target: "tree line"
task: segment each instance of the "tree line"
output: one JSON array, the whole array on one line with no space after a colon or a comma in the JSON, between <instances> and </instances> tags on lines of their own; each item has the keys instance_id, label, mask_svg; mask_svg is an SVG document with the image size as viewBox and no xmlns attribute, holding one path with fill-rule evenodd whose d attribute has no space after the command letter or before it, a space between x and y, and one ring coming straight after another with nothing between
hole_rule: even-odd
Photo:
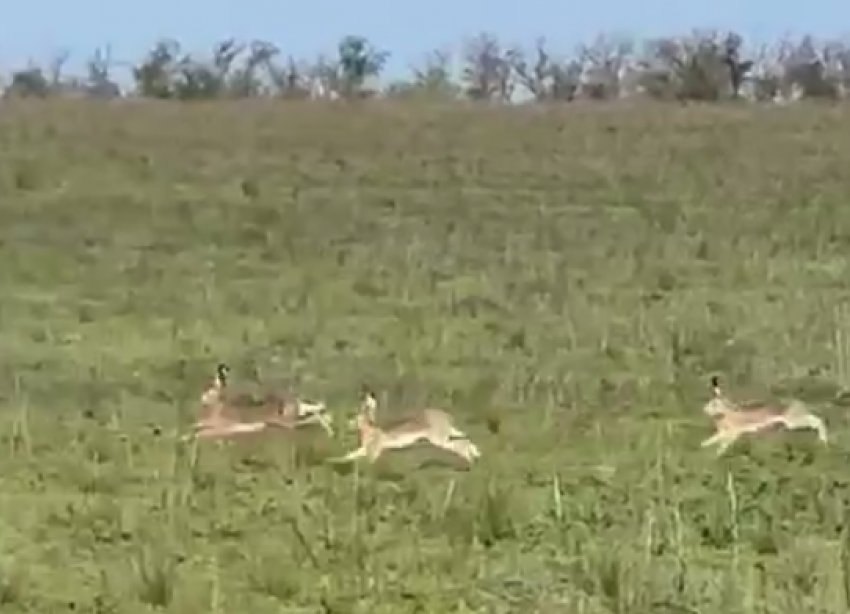
<instances>
[{"instance_id":1,"label":"tree line","mask_svg":"<svg viewBox=\"0 0 850 614\"><path fill-rule=\"evenodd\" d=\"M310 59L292 57L270 41L222 41L205 53L189 53L175 40L161 40L139 61L121 65L112 60L108 48L95 52L82 74L67 74L67 54L42 65L32 65L13 71L2 83L3 98L40 98L63 97L107 99L131 97L182 101L249 98L362 100L376 98L418 100L465 100L498 103L567 103L579 100L601 101L628 98L713 102L742 99L754 102L784 102L806 99L838 100L848 97L850 86L850 40L821 40L808 36L760 45L749 44L735 32L695 31L683 36L647 40L603 35L568 52L560 52L544 38L529 46L511 45L486 32L463 42L455 52L435 50L412 64L406 76L392 79L384 72L391 53L361 35L342 38L333 53Z\"/></svg>"}]
</instances>

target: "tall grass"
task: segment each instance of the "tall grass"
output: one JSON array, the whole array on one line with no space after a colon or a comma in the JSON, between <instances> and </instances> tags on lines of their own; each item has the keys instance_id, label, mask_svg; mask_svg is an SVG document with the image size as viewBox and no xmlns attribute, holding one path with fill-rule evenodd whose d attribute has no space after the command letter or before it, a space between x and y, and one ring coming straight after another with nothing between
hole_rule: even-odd
<instances>
[{"instance_id":1,"label":"tall grass","mask_svg":"<svg viewBox=\"0 0 850 614\"><path fill-rule=\"evenodd\" d=\"M308 106L162 105L123 107L68 103L5 109L0 121L4 150L0 172L0 301L3 470L0 479L0 611L188 612L557 612L844 613L850 606L845 419L840 404L848 385L847 330L850 135L845 111L802 107L765 113L737 108L602 108L547 111ZM429 449L387 455L376 466L331 467L323 461L350 448L356 435L343 429L332 441L317 430L248 443L200 445L175 442L210 371L219 359L233 364L235 378L289 386L327 400L341 427L354 412L361 383L377 388L390 412L424 404L450 408L485 454L470 472ZM802 431L740 442L721 460L697 447L710 428L700 412L711 373L722 373L736 394L795 396L811 404L829 421L835 443L826 449Z\"/></svg>"}]
</instances>

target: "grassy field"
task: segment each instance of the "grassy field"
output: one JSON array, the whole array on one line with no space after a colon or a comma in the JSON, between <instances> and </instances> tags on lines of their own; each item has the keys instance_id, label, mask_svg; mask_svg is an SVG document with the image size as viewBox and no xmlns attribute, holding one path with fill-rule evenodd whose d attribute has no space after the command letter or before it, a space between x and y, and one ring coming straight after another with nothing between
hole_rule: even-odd
<instances>
[{"instance_id":1,"label":"grassy field","mask_svg":"<svg viewBox=\"0 0 850 614\"><path fill-rule=\"evenodd\" d=\"M0 120L0 340L0 549L0 612L349 613L639 614L842 613L850 609L850 436L839 393L850 388L850 111L833 108L573 107L565 111L249 104L190 105L69 103L4 107ZM249 443L180 445L173 434L190 422L196 400L219 359L232 364L234 379L325 399L344 428L363 382L379 390L386 415L428 403L451 409L485 454L472 470L427 448L386 457L376 465L340 468L324 462L356 445L356 434L343 428L333 440L319 430ZM698 445L712 429L701 411L710 374L721 374L735 397L802 398L828 420L834 444L825 448L803 431L742 443L719 460Z\"/></svg>"}]
</instances>

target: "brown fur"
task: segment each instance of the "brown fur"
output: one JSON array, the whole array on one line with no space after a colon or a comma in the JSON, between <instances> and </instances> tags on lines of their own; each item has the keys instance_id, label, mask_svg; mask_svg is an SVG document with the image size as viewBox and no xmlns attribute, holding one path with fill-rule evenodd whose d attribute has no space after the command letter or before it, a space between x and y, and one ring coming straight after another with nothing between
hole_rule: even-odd
<instances>
[{"instance_id":1,"label":"brown fur","mask_svg":"<svg viewBox=\"0 0 850 614\"><path fill-rule=\"evenodd\" d=\"M367 390L355 421L360 441L360 447L336 461L351 461L365 456L372 464L387 450L408 448L420 442L426 442L460 456L470 463L480 457L480 452L464 433L454 427L452 416L443 410L432 408L426 409L416 413L389 428L380 428L376 419L377 401L374 394Z\"/></svg>"},{"instance_id":2,"label":"brown fur","mask_svg":"<svg viewBox=\"0 0 850 614\"><path fill-rule=\"evenodd\" d=\"M230 368L221 363L217 369L215 378L201 397L200 415L194 426L194 432L183 439L216 439L229 438L263 432L273 428L277 429L292 430L308 424L319 423L332 435L332 430L326 418L318 414L302 415L300 401L294 397L269 394L259 401L248 395L229 395L227 388L227 376Z\"/></svg>"},{"instance_id":3,"label":"brown fur","mask_svg":"<svg viewBox=\"0 0 850 614\"><path fill-rule=\"evenodd\" d=\"M718 377L712 377L712 399L702 408L705 413L714 419L715 427L715 434L701 443L701 448L718 444L717 455L722 455L733 443L746 434L763 434L779 428L790 430L811 429L817 431L820 440L826 444L828 439L826 426L822 419L813 414L800 401L795 401L784 407L755 402L748 403L744 406L735 403L725 396L720 388Z\"/></svg>"}]
</instances>

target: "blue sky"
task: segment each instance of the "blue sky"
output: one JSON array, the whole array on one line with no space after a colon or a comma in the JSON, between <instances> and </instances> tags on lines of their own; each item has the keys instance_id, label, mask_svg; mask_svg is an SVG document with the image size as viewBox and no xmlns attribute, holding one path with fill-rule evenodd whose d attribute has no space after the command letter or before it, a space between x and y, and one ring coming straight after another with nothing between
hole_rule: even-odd
<instances>
[{"instance_id":1,"label":"blue sky","mask_svg":"<svg viewBox=\"0 0 850 614\"><path fill-rule=\"evenodd\" d=\"M336 42L345 34L360 34L392 53L389 69L397 75L433 48L454 48L461 39L487 30L510 42L529 43L542 35L565 51L603 31L648 36L686 32L695 27L734 29L754 40L767 40L786 35L842 36L850 32L836 29L850 10L840 11L838 0L811 0L803 4L786 0L717 0L687 3L664 0L592 0L585 2L545 0L456 0L412 0L393 2L386 0L362 0L358 2L315 0L304 3L288 3L282 0L242 0L237 2L186 0L149 0L124 3L104 0L32 0L10 4L0 20L0 66L3 70L52 57L66 49L79 66L96 47L110 43L116 60L136 60L160 37L173 37L190 49L204 51L216 42L229 37L270 40L298 58L333 51Z\"/></svg>"}]
</instances>

